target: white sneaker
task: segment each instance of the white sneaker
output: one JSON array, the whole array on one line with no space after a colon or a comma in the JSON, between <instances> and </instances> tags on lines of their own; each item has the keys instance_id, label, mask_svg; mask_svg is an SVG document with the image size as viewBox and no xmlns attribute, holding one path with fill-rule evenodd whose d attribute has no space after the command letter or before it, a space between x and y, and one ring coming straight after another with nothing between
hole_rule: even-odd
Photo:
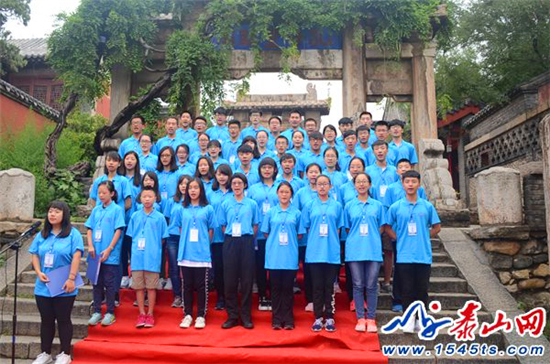
<instances>
[{"instance_id":1,"label":"white sneaker","mask_svg":"<svg viewBox=\"0 0 550 364\"><path fill-rule=\"evenodd\" d=\"M193 319L191 315L186 315L180 324L180 328L189 328L191 325L193 321Z\"/></svg>"},{"instance_id":2,"label":"white sneaker","mask_svg":"<svg viewBox=\"0 0 550 364\"><path fill-rule=\"evenodd\" d=\"M411 334L415 332L415 322L414 318L409 318L409 319L406 323L402 328L402 331L405 333L411 333Z\"/></svg>"},{"instance_id":3,"label":"white sneaker","mask_svg":"<svg viewBox=\"0 0 550 364\"><path fill-rule=\"evenodd\" d=\"M313 312L314 309L313 304L314 303L310 302L306 305L305 310L307 312Z\"/></svg>"},{"instance_id":4,"label":"white sneaker","mask_svg":"<svg viewBox=\"0 0 550 364\"><path fill-rule=\"evenodd\" d=\"M53 360L51 355L46 353L47 352L42 352L44 353L39 354L36 358L32 363L33 364L46 364L53 363Z\"/></svg>"},{"instance_id":5,"label":"white sneaker","mask_svg":"<svg viewBox=\"0 0 550 364\"><path fill-rule=\"evenodd\" d=\"M168 279L164 282L166 282L163 289L166 290L172 290L173 288L172 284L171 279Z\"/></svg>"},{"instance_id":6,"label":"white sneaker","mask_svg":"<svg viewBox=\"0 0 550 364\"><path fill-rule=\"evenodd\" d=\"M195 322L195 326L193 326L197 329L201 329L205 328L205 318L203 317L197 317L196 321Z\"/></svg>"},{"instance_id":7,"label":"white sneaker","mask_svg":"<svg viewBox=\"0 0 550 364\"><path fill-rule=\"evenodd\" d=\"M343 292L342 291L340 287L338 282L335 282L334 285L334 292L335 294L339 294Z\"/></svg>"},{"instance_id":8,"label":"white sneaker","mask_svg":"<svg viewBox=\"0 0 550 364\"><path fill-rule=\"evenodd\" d=\"M70 364L71 362L71 357L63 352L62 352L56 356L56 359L55 364Z\"/></svg>"},{"instance_id":9,"label":"white sneaker","mask_svg":"<svg viewBox=\"0 0 550 364\"><path fill-rule=\"evenodd\" d=\"M125 289L129 287L129 282L130 280L128 276L123 276L121 281L120 288L121 288Z\"/></svg>"},{"instance_id":10,"label":"white sneaker","mask_svg":"<svg viewBox=\"0 0 550 364\"><path fill-rule=\"evenodd\" d=\"M158 283L156 289L158 290L162 290L164 286L165 283L163 278L160 278L158 281Z\"/></svg>"}]
</instances>

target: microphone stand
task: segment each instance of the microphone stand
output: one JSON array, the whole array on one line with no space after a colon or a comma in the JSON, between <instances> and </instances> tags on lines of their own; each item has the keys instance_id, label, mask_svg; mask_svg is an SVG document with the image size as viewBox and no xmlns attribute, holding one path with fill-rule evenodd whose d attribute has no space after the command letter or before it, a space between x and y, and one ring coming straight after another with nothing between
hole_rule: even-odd
<instances>
[{"instance_id":1,"label":"microphone stand","mask_svg":"<svg viewBox=\"0 0 550 364\"><path fill-rule=\"evenodd\" d=\"M0 254L4 253L11 249L15 251L15 265L14 298L13 308L12 325L12 344L11 363L15 364L15 346L16 336L17 314L17 299L18 277L18 269L19 251L22 242L30 238L33 234L36 229L32 229L35 230L24 234L8 245Z\"/></svg>"}]
</instances>

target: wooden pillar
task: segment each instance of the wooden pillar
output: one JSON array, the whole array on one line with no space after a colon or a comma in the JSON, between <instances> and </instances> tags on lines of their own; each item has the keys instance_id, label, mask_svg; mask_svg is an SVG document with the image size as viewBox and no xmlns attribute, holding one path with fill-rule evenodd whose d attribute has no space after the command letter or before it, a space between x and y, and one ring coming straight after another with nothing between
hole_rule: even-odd
<instances>
[{"instance_id":1,"label":"wooden pillar","mask_svg":"<svg viewBox=\"0 0 550 364\"><path fill-rule=\"evenodd\" d=\"M550 113L541 120L539 127L541 143L542 154L543 160L543 178L545 187L550 185ZM545 209L546 225L549 260L550 261L550 188L544 188Z\"/></svg>"},{"instance_id":2,"label":"wooden pillar","mask_svg":"<svg viewBox=\"0 0 550 364\"><path fill-rule=\"evenodd\" d=\"M353 41L353 34L354 32L352 27L347 27L344 32L343 47L342 51L343 55L343 69L342 84L343 106L343 116L352 118L354 120L358 119L360 113L366 110L365 72L365 55L363 51L363 47L355 45Z\"/></svg>"},{"instance_id":3,"label":"wooden pillar","mask_svg":"<svg viewBox=\"0 0 550 364\"><path fill-rule=\"evenodd\" d=\"M419 143L421 139L437 139L437 125L436 102L434 71L435 43L427 44L413 43L412 71L413 101L411 105L411 117L412 141L418 150Z\"/></svg>"}]
</instances>

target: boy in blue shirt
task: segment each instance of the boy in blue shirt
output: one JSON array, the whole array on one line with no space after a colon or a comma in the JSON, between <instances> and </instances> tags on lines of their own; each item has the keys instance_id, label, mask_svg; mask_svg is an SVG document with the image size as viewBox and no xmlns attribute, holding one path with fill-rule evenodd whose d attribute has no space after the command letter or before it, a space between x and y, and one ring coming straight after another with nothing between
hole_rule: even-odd
<instances>
[{"instance_id":1,"label":"boy in blue shirt","mask_svg":"<svg viewBox=\"0 0 550 364\"><path fill-rule=\"evenodd\" d=\"M386 233L393 239L397 240L396 251L397 257L395 266L399 279L399 286L402 298L404 311L415 301L420 300L428 307L428 290L432 260L431 239L441 231L440 220L434 206L428 201L418 197L418 190L420 186L420 173L411 170L403 174L402 179L406 197L396 202L390 207L386 216ZM412 333L421 328L418 317L415 324L414 320L409 320L403 329L404 332Z\"/></svg>"},{"instance_id":2,"label":"boy in blue shirt","mask_svg":"<svg viewBox=\"0 0 550 364\"><path fill-rule=\"evenodd\" d=\"M134 151L139 154L141 153L140 143L139 143L143 130L145 127L144 118L139 115L133 115L130 122L130 127L132 134L130 137L122 141L119 148L118 153L122 159L129 151Z\"/></svg>"},{"instance_id":3,"label":"boy in blue shirt","mask_svg":"<svg viewBox=\"0 0 550 364\"><path fill-rule=\"evenodd\" d=\"M261 130L269 132L265 127L261 125L261 120L262 114L261 110L256 108L252 108L249 115L250 122L250 126L243 129L242 132L242 137L243 139L248 136L252 136L252 137L256 138L258 132Z\"/></svg>"},{"instance_id":4,"label":"boy in blue shirt","mask_svg":"<svg viewBox=\"0 0 550 364\"><path fill-rule=\"evenodd\" d=\"M418 163L418 159L416 151L414 145L404 140L403 140L402 136L405 124L402 120L394 119L389 124L389 129L392 139L392 140L389 144L390 149L392 149L395 156L396 161L403 159L408 159L410 163L414 165Z\"/></svg>"},{"instance_id":5,"label":"boy in blue shirt","mask_svg":"<svg viewBox=\"0 0 550 364\"><path fill-rule=\"evenodd\" d=\"M179 123L179 127L176 132L176 136L180 139L187 143L196 139L198 134L196 130L192 129L191 125L193 119L190 111L185 110L181 113Z\"/></svg>"},{"instance_id":6,"label":"boy in blue shirt","mask_svg":"<svg viewBox=\"0 0 550 364\"><path fill-rule=\"evenodd\" d=\"M154 326L154 310L156 298L156 289L159 279L159 275L161 262L162 246L165 239L169 236L165 218L161 212L154 210L154 203L158 196L152 187L144 186L140 195L140 200L144 208L137 211L131 217L126 234L132 238L132 251L131 258L132 280L132 287L136 292L139 314L136 326L138 329L144 327L149 328ZM147 290L149 305L147 315L145 311L145 290Z\"/></svg>"},{"instance_id":7,"label":"boy in blue shirt","mask_svg":"<svg viewBox=\"0 0 550 364\"><path fill-rule=\"evenodd\" d=\"M176 133L178 126L178 121L177 117L172 116L167 118L165 122L165 126L166 134L163 138L160 138L154 146L152 153L160 157L160 150L165 147L168 146L172 147L173 150L176 150L177 146L185 143L183 139L178 138Z\"/></svg>"},{"instance_id":8,"label":"boy in blue shirt","mask_svg":"<svg viewBox=\"0 0 550 364\"><path fill-rule=\"evenodd\" d=\"M214 110L216 125L213 126L206 130L206 134L208 134L211 140L218 140L222 143L229 139L229 135L228 128L225 124L227 119L228 112L224 107L219 107Z\"/></svg>"},{"instance_id":9,"label":"boy in blue shirt","mask_svg":"<svg viewBox=\"0 0 550 364\"><path fill-rule=\"evenodd\" d=\"M236 161L237 159L237 150L240 145L242 141L241 132L241 124L239 120L234 119L230 121L229 120L228 125L229 139L225 140L222 144L222 157L229 162L231 167Z\"/></svg>"}]
</instances>

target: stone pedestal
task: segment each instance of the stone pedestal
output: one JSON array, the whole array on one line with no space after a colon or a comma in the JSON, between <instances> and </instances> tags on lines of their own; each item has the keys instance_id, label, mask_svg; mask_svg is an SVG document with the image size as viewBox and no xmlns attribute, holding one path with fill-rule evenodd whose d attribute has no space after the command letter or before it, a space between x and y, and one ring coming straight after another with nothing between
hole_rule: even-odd
<instances>
[{"instance_id":1,"label":"stone pedestal","mask_svg":"<svg viewBox=\"0 0 550 364\"><path fill-rule=\"evenodd\" d=\"M0 221L9 221L30 222L33 218L35 198L35 179L34 175L21 169L12 169L0 171L0 186L3 186L0 190Z\"/></svg>"},{"instance_id":2,"label":"stone pedestal","mask_svg":"<svg viewBox=\"0 0 550 364\"><path fill-rule=\"evenodd\" d=\"M478 173L475 177L477 181L477 201L479 221L481 225L508 225L521 224L523 221L522 200L521 181L520 172L514 169L499 167L494 167Z\"/></svg>"},{"instance_id":3,"label":"stone pedestal","mask_svg":"<svg viewBox=\"0 0 550 364\"><path fill-rule=\"evenodd\" d=\"M548 188L550 185L550 114L547 114L541 121L539 126L543 161L543 173L544 185L547 186L544 190L545 208L546 220L547 242L548 246L549 262L550 260L550 188Z\"/></svg>"}]
</instances>

